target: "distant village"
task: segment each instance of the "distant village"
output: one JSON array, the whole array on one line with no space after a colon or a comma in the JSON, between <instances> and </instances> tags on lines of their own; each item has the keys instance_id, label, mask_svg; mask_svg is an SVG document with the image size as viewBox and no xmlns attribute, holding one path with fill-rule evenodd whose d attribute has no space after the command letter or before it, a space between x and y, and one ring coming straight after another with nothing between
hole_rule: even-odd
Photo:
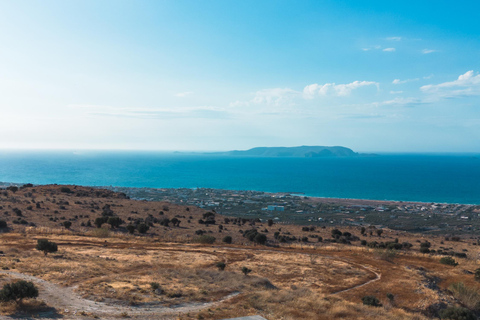
<instances>
[{"instance_id":1,"label":"distant village","mask_svg":"<svg viewBox=\"0 0 480 320\"><path fill-rule=\"evenodd\" d=\"M359 226L372 225L413 232L421 232L443 234L474 233L480 229L480 205L474 205L412 202L320 198L307 197L303 195L286 193L271 193L256 191L225 190L221 189L199 188L194 189L182 188L177 189L169 188L158 189L147 188L104 187L114 191L123 192L133 199L153 201L166 201L178 204L195 206L216 212L223 215L248 218L271 219L279 223L293 223L305 225L344 225Z\"/></svg>"}]
</instances>

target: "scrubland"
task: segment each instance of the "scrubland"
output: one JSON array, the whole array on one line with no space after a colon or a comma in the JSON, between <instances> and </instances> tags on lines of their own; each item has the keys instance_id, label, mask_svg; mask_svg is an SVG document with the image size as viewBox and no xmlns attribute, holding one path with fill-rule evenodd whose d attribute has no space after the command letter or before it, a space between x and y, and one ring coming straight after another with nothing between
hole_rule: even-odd
<instances>
[{"instance_id":1,"label":"scrubland","mask_svg":"<svg viewBox=\"0 0 480 320\"><path fill-rule=\"evenodd\" d=\"M468 238L452 241L443 238L384 229L379 233L377 228L350 227L339 230L341 235L335 238L334 228L306 228L301 226L272 224L267 221L236 221L202 209L157 202L135 201L109 191L73 186L32 186L16 191L0 190L0 213L7 226L0 235L0 249L3 253L0 259L0 285L21 277L28 277L37 284L41 292L37 300L18 303L3 303L0 309L4 316L15 317L24 314L44 317L87 318L220 319L257 314L269 319L425 319L438 317L441 310L449 306L464 306L477 313L480 297L475 275L478 253L477 239ZM58 251L46 254L35 249L38 240L45 238L58 244ZM267 242L262 244L242 236L252 229L266 235ZM100 217L118 217L123 221L115 227L105 222L97 229L94 221ZM444 265L439 262L446 252L465 254L454 256L457 266ZM361 304L364 296L375 296L381 305L377 307ZM377 243L408 243L412 244L395 250L384 248ZM198 240L203 234L215 238L212 244ZM421 244L427 242L430 253L420 253ZM138 233L140 223L149 227L145 233ZM232 244L222 241L226 235L232 237ZM126 225L136 226L132 235ZM245 275L241 268L247 268L252 271ZM224 271L218 264L225 263ZM65 221L71 222L66 229Z\"/></svg>"}]
</instances>

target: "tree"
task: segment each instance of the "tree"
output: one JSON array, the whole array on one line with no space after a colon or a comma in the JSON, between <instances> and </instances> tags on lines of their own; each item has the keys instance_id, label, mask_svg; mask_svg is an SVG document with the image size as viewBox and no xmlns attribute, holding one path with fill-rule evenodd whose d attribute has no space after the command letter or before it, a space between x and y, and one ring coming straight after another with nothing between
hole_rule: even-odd
<instances>
[{"instance_id":1,"label":"tree","mask_svg":"<svg viewBox=\"0 0 480 320\"><path fill-rule=\"evenodd\" d=\"M265 244L267 240L267 236L265 234L259 233L254 237L254 242L264 245Z\"/></svg>"},{"instance_id":2,"label":"tree","mask_svg":"<svg viewBox=\"0 0 480 320\"><path fill-rule=\"evenodd\" d=\"M169 221L173 224L173 226L179 227L179 225L181 221L181 220L178 219L174 217L174 218Z\"/></svg>"},{"instance_id":3,"label":"tree","mask_svg":"<svg viewBox=\"0 0 480 320\"><path fill-rule=\"evenodd\" d=\"M149 226L145 224L142 223L137 226L137 229L139 233L144 234L149 230Z\"/></svg>"},{"instance_id":4,"label":"tree","mask_svg":"<svg viewBox=\"0 0 480 320\"><path fill-rule=\"evenodd\" d=\"M244 275L246 276L251 272L253 271L247 267L243 266L241 270Z\"/></svg>"},{"instance_id":5,"label":"tree","mask_svg":"<svg viewBox=\"0 0 480 320\"><path fill-rule=\"evenodd\" d=\"M170 222L174 223L172 222L174 221L172 221L168 218L164 218L160 220L160 225L167 227L168 227Z\"/></svg>"},{"instance_id":6,"label":"tree","mask_svg":"<svg viewBox=\"0 0 480 320\"><path fill-rule=\"evenodd\" d=\"M226 265L224 262L220 262L216 263L216 265L220 271L223 271L225 269Z\"/></svg>"},{"instance_id":7,"label":"tree","mask_svg":"<svg viewBox=\"0 0 480 320\"><path fill-rule=\"evenodd\" d=\"M102 224L106 223L108 219L107 217L97 217L94 222L94 223L97 228L101 228Z\"/></svg>"},{"instance_id":8,"label":"tree","mask_svg":"<svg viewBox=\"0 0 480 320\"><path fill-rule=\"evenodd\" d=\"M361 234L364 235L366 230L366 228L365 227L361 227Z\"/></svg>"},{"instance_id":9,"label":"tree","mask_svg":"<svg viewBox=\"0 0 480 320\"><path fill-rule=\"evenodd\" d=\"M38 239L37 241L36 250L43 251L45 255L45 256L49 253L57 252L58 251L58 247L56 243L48 241L47 239Z\"/></svg>"},{"instance_id":10,"label":"tree","mask_svg":"<svg viewBox=\"0 0 480 320\"><path fill-rule=\"evenodd\" d=\"M66 229L69 229L71 227L72 223L71 221L65 221L64 220L63 225Z\"/></svg>"},{"instance_id":11,"label":"tree","mask_svg":"<svg viewBox=\"0 0 480 320\"><path fill-rule=\"evenodd\" d=\"M272 219L268 219L268 225L270 228L273 224L274 223Z\"/></svg>"},{"instance_id":12,"label":"tree","mask_svg":"<svg viewBox=\"0 0 480 320\"><path fill-rule=\"evenodd\" d=\"M9 301L14 300L18 303L20 301L25 298L34 298L38 297L38 290L32 282L28 282L24 280L20 280L15 282L5 284L0 291L0 300L4 302L8 302Z\"/></svg>"},{"instance_id":13,"label":"tree","mask_svg":"<svg viewBox=\"0 0 480 320\"><path fill-rule=\"evenodd\" d=\"M120 218L118 217L109 217L107 221L107 223L111 225L112 228L117 228L122 224L125 222Z\"/></svg>"},{"instance_id":14,"label":"tree","mask_svg":"<svg viewBox=\"0 0 480 320\"><path fill-rule=\"evenodd\" d=\"M126 226L127 231L131 234L134 234L135 230L136 229L134 225L130 224Z\"/></svg>"},{"instance_id":15,"label":"tree","mask_svg":"<svg viewBox=\"0 0 480 320\"><path fill-rule=\"evenodd\" d=\"M223 242L229 244L233 243L232 242L232 237L230 236L226 236L223 238Z\"/></svg>"},{"instance_id":16,"label":"tree","mask_svg":"<svg viewBox=\"0 0 480 320\"><path fill-rule=\"evenodd\" d=\"M381 236L383 232L383 230L381 229L377 229L376 232L379 238L380 236L381 238Z\"/></svg>"}]
</instances>

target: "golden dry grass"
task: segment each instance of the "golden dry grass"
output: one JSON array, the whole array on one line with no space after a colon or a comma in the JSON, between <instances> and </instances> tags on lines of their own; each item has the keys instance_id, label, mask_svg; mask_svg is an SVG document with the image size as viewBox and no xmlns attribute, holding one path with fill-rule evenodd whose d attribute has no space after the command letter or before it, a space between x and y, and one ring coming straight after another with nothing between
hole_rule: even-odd
<instances>
[{"instance_id":1,"label":"golden dry grass","mask_svg":"<svg viewBox=\"0 0 480 320\"><path fill-rule=\"evenodd\" d=\"M168 305L190 302L216 301L233 292L241 292L239 296L197 314L183 315L186 319L218 319L259 313L268 319L423 319L422 313L431 305L440 301L455 302L446 289L453 283L462 282L469 286L478 285L471 274L478 266L479 246L473 246L467 238L459 242L445 241L440 237L418 235L386 229L382 236L363 236L368 241L392 241L396 238L414 244L412 250L385 256L385 252L360 246L318 242L280 244L276 247L254 246L242 237L239 231L253 227L225 224L223 232L216 226L199 225L197 221L205 210L191 207L186 211L185 207L162 203L118 199L111 195L105 197L95 196L76 197L58 192L59 186L36 187L35 201L42 202L41 209L25 210L32 198L19 193L0 200L4 211L16 207L21 208L26 219L35 223L37 227L14 226L13 232L0 234L0 245L6 255L0 259L0 267L32 275L66 286L78 286L78 291L86 298L101 301L117 301L125 304L160 303ZM118 230L87 228L79 225L100 215L104 204L110 204L115 212L126 221L129 216L146 218L150 213L160 218L159 213L167 204L170 208L163 216L182 216L181 228L164 227L156 224L146 236L130 235ZM419 242L429 240L433 249L446 248L456 251L468 250L469 259L456 259L460 264L456 267L441 265L438 257L418 253ZM39 238L46 238L59 244L59 252L45 256L33 248ZM218 239L214 245L191 244L194 232L201 228ZM269 227L268 238L279 229L297 237L308 235L299 226L285 225ZM366 295L376 295L385 307L379 308L363 306L360 299ZM74 220L72 228L68 230L49 220L52 215ZM312 234L330 239L331 228L317 228ZM218 241L225 235L233 235L233 245L226 245ZM342 226L341 230L360 236L359 228ZM156 295L149 285L153 282L158 283L164 293ZM249 276L244 276L240 271L243 266L254 270ZM220 271L215 265L220 261L227 263L225 271ZM58 202L68 202L67 210L58 210ZM266 224L258 223L254 226L261 230L267 228ZM394 294L394 302L390 303L386 293ZM224 217L218 216L220 224ZM9 279L0 277L0 282ZM365 286L358 286L373 280Z\"/></svg>"}]
</instances>

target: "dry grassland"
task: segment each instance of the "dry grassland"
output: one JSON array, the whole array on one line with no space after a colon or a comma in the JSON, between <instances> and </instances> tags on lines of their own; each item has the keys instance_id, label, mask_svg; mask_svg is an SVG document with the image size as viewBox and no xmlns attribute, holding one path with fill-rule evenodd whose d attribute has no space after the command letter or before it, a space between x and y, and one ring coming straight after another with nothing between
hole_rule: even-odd
<instances>
[{"instance_id":1,"label":"dry grassland","mask_svg":"<svg viewBox=\"0 0 480 320\"><path fill-rule=\"evenodd\" d=\"M386 230L382 236L364 236L368 240L411 242L415 246L409 251L401 251L388 262L376 250L356 245L328 244L315 242L288 244L271 243L267 246L255 245L243 238L239 231L254 227L260 230L269 229L268 237L272 240L272 232L280 229L293 235L306 236L299 226L277 225L270 227L260 222L254 226L225 224L222 231L217 226L224 217L217 217L217 225L208 226L197 224L205 211L162 203L153 203L117 198L115 194L96 196L94 189L82 188L87 195L80 197L62 193L56 187L37 187L35 191L19 191L0 198L1 212L8 212L7 222L14 229L0 235L0 249L4 254L0 259L0 268L7 272L15 272L36 277L72 290L85 299L104 303L118 312L102 313L101 309L89 309L80 302L67 308L47 296L48 288L44 288L39 297L66 318L113 317L184 319L219 319L258 314L270 319L425 319L435 314L439 304L452 305L456 303L448 289L451 284L461 282L468 286L479 287L472 274L477 267L478 248L468 240L440 243L444 239ZM102 206L108 204L125 221L130 216L147 218L149 214L181 218L180 227L154 225L146 235L129 235L121 229L102 232L79 225L100 215ZM433 248L450 247L457 251L468 249L468 259L456 259L460 264L456 267L439 264L439 257L417 253L418 241L431 241ZM212 246L191 243L197 229L209 230L218 239ZM35 249L37 239L47 238L57 243L59 251L46 256ZM182 305L182 312L157 315L146 309ZM14 206L22 211L22 217L36 226L12 225ZM384 306L378 308L362 305L361 297L374 294ZM50 215L72 220L71 231L59 226L60 221L50 221ZM3 305L0 311L5 315L15 313L13 305ZM57 214L51 211L59 202L70 207ZM313 234L327 238L331 229L316 229ZM218 240L227 234L233 236L233 245L225 244ZM0 285L15 278L13 274L1 274ZM31 204L41 201L40 209L27 210ZM353 234L360 236L359 228L343 228ZM253 270L248 276L241 273L242 266ZM215 265L223 261L227 266L223 272ZM156 292L152 289L152 282L160 287ZM215 303L232 294L237 294L222 302ZM394 295L393 301L387 298L387 292ZM211 303L202 308L198 303Z\"/></svg>"}]
</instances>

